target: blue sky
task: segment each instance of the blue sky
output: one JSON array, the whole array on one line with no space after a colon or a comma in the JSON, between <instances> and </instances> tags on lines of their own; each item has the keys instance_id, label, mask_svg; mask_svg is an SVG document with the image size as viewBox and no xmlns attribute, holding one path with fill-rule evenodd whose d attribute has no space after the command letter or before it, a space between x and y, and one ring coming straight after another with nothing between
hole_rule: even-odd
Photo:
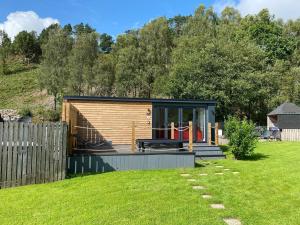
<instances>
[{"instance_id":1,"label":"blue sky","mask_svg":"<svg viewBox=\"0 0 300 225\"><path fill-rule=\"evenodd\" d=\"M38 14L41 18L47 17L51 17L59 20L62 25L67 23L76 24L82 22L87 23L96 28L98 32L102 33L105 32L114 35L120 34L121 33L128 29L139 27L141 26L150 20L159 16L164 16L171 17L178 14L187 15L192 14L197 7L202 3L206 5L212 5L214 1L204 0L201 1L197 0L122 0L56 0L0 0L0 23L4 22L9 13L17 11L33 11Z\"/></svg>"},{"instance_id":2,"label":"blue sky","mask_svg":"<svg viewBox=\"0 0 300 225\"><path fill-rule=\"evenodd\" d=\"M25 30L30 31L35 30L38 34L44 28L53 23L58 22L63 25L70 23L74 25L81 22L90 24L93 27L100 33L109 33L115 37L119 34L129 29L138 28L156 17L161 16L172 17L179 14L184 15L193 14L194 10L201 4L208 6L213 6L218 13L226 6L231 6L236 8L244 15L257 13L263 8L269 8L271 13L285 20L290 19L295 19L300 17L300 0L84 0L0 0L0 30L5 30L12 39L18 32Z\"/></svg>"}]
</instances>

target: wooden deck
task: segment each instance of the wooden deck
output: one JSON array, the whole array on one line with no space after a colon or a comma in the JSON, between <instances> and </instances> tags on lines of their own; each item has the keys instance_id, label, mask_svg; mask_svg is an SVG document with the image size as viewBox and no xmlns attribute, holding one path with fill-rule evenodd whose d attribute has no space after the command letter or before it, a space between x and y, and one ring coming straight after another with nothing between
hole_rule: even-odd
<instances>
[{"instance_id":1,"label":"wooden deck","mask_svg":"<svg viewBox=\"0 0 300 225\"><path fill-rule=\"evenodd\" d=\"M95 173L100 173L113 171L136 170L170 169L173 168L193 168L195 165L195 155L193 152L183 151L176 149L166 149L162 148L158 149L153 149L143 152L136 151L132 153L130 145L114 145L111 149L99 150L87 149L83 150L73 149L73 154L68 157L67 167L68 173L74 174Z\"/></svg>"}]
</instances>

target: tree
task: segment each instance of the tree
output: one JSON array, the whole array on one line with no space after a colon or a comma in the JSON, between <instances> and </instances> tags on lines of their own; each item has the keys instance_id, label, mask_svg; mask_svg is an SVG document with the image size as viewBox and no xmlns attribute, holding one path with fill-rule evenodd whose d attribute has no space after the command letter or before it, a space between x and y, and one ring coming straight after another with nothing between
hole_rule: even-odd
<instances>
[{"instance_id":1,"label":"tree","mask_svg":"<svg viewBox=\"0 0 300 225\"><path fill-rule=\"evenodd\" d=\"M95 79L93 71L93 68L98 55L98 34L93 32L94 33L82 33L76 37L71 53L69 60L70 77L69 84L70 89L72 93L79 95L87 95L91 94L95 85Z\"/></svg>"},{"instance_id":2,"label":"tree","mask_svg":"<svg viewBox=\"0 0 300 225\"><path fill-rule=\"evenodd\" d=\"M47 42L49 38L49 33L54 30L56 30L60 27L59 24L51 24L50 26L42 30L41 34L39 35L38 40L41 46L47 43Z\"/></svg>"},{"instance_id":3,"label":"tree","mask_svg":"<svg viewBox=\"0 0 300 225\"><path fill-rule=\"evenodd\" d=\"M99 40L100 38L100 45L99 43L100 50L104 53L110 53L112 49L112 46L114 42L113 41L112 36L109 35L105 33L103 34L101 34Z\"/></svg>"},{"instance_id":4,"label":"tree","mask_svg":"<svg viewBox=\"0 0 300 225\"><path fill-rule=\"evenodd\" d=\"M95 77L95 88L94 95L106 96L110 96L113 95L113 91L115 79L115 61L114 56L111 54L100 54L98 57L97 61L95 63L93 68L93 72Z\"/></svg>"},{"instance_id":5,"label":"tree","mask_svg":"<svg viewBox=\"0 0 300 225\"><path fill-rule=\"evenodd\" d=\"M268 56L268 62L273 63L278 59L288 59L292 54L295 48L295 44L292 38L284 34L283 25L279 22L274 20L274 16L271 16L268 10L266 9L260 11L257 15L251 16L247 16L243 18L241 22L243 30L247 33L244 34L247 35L253 40L266 52Z\"/></svg>"},{"instance_id":6,"label":"tree","mask_svg":"<svg viewBox=\"0 0 300 225\"><path fill-rule=\"evenodd\" d=\"M31 62L38 62L39 58L39 57L41 54L41 49L38 41L36 35L36 33L32 32L22 31L16 36L13 43L14 49L15 51L23 56L28 63Z\"/></svg>"},{"instance_id":7,"label":"tree","mask_svg":"<svg viewBox=\"0 0 300 225\"><path fill-rule=\"evenodd\" d=\"M86 33L91 33L95 32L95 28L94 30L92 27L91 28L89 24L85 24L82 23L75 25L73 31L74 29L74 33L77 37L78 36L85 33L88 34Z\"/></svg>"},{"instance_id":8,"label":"tree","mask_svg":"<svg viewBox=\"0 0 300 225\"><path fill-rule=\"evenodd\" d=\"M148 24L143 27L139 32L139 47L143 53L142 63L143 65L143 69L141 79L142 90L139 93L141 97L150 97L154 94L158 94L164 85L167 76L169 71L168 70L171 58L171 53L173 45L173 40L172 33L169 27L167 19L163 17L157 19L152 21Z\"/></svg>"},{"instance_id":9,"label":"tree","mask_svg":"<svg viewBox=\"0 0 300 225\"><path fill-rule=\"evenodd\" d=\"M7 34L6 35L5 31L0 30L0 75L4 75L7 74L7 59L9 54L11 50L11 41Z\"/></svg>"},{"instance_id":10,"label":"tree","mask_svg":"<svg viewBox=\"0 0 300 225\"><path fill-rule=\"evenodd\" d=\"M39 83L41 88L47 89L48 93L54 96L54 108L56 111L57 105L57 101L60 95L64 93L65 87L67 83L69 73L66 65L68 64L68 58L72 45L72 41L70 36L64 31L59 27L49 32L48 40L42 47L43 55L43 59L41 65L41 73L39 77Z\"/></svg>"}]
</instances>

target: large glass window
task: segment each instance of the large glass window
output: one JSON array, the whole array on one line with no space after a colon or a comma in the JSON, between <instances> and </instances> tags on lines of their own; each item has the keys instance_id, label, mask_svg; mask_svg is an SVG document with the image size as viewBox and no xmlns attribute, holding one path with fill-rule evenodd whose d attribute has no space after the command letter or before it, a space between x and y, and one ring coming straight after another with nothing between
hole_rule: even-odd
<instances>
[{"instance_id":1,"label":"large glass window","mask_svg":"<svg viewBox=\"0 0 300 225\"><path fill-rule=\"evenodd\" d=\"M153 131L154 137L157 139L162 139L166 138L165 133L164 127L165 128L166 128L165 111L165 107L158 107L160 108L155 108L154 111Z\"/></svg>"},{"instance_id":2,"label":"large glass window","mask_svg":"<svg viewBox=\"0 0 300 225\"><path fill-rule=\"evenodd\" d=\"M168 111L167 116L168 114L168 129L169 127L168 134L168 139L171 139L171 131L172 123L174 123L174 129L175 127L174 134L174 138L175 140L179 140L179 138L180 138L178 129L179 125L179 108L171 107L167 109Z\"/></svg>"},{"instance_id":3,"label":"large glass window","mask_svg":"<svg viewBox=\"0 0 300 225\"><path fill-rule=\"evenodd\" d=\"M203 107L184 107L163 106L159 107L155 107L153 111L153 138L160 139L171 139L171 131L172 123L174 123L175 130L174 131L174 139L178 140L189 141L189 121L193 121L193 138L195 142L205 142L206 140L205 134L206 130L206 109Z\"/></svg>"},{"instance_id":4,"label":"large glass window","mask_svg":"<svg viewBox=\"0 0 300 225\"><path fill-rule=\"evenodd\" d=\"M200 142L205 141L205 120L206 122L205 114L205 108L198 108L196 109L196 113L195 130L196 142Z\"/></svg>"}]
</instances>

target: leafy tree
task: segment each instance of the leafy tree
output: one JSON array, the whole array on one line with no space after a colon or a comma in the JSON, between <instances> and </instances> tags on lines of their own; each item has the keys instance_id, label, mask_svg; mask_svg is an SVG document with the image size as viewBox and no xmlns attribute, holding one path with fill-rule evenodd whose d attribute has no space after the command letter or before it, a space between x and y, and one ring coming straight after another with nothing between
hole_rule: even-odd
<instances>
[{"instance_id":1,"label":"leafy tree","mask_svg":"<svg viewBox=\"0 0 300 225\"><path fill-rule=\"evenodd\" d=\"M100 35L100 45L99 43L100 50L104 53L109 53L111 52L113 43L114 43L113 40L112 36L109 35L105 33Z\"/></svg>"},{"instance_id":2,"label":"leafy tree","mask_svg":"<svg viewBox=\"0 0 300 225\"><path fill-rule=\"evenodd\" d=\"M143 56L142 60L143 68L141 80L142 89L139 96L146 97L151 97L153 93L157 93L168 74L168 69L170 62L171 58L171 54L173 43L172 33L169 27L167 19L163 17L154 20L146 25L140 30L139 35L139 47L143 53Z\"/></svg>"},{"instance_id":3,"label":"leafy tree","mask_svg":"<svg viewBox=\"0 0 300 225\"><path fill-rule=\"evenodd\" d=\"M67 67L68 61L68 57L70 53L72 45L72 41L70 36L64 31L59 27L55 28L57 29L50 30L48 36L48 40L42 47L43 55L43 59L41 65L41 73L39 79L40 87L47 89L48 93L54 96L54 108L56 111L57 105L57 101L60 95L64 94L64 90L67 83L69 72Z\"/></svg>"},{"instance_id":4,"label":"leafy tree","mask_svg":"<svg viewBox=\"0 0 300 225\"><path fill-rule=\"evenodd\" d=\"M69 60L70 77L69 84L72 93L79 95L87 95L91 94L93 89L95 85L95 79L93 71L94 64L98 54L98 34L94 33L80 33L75 40L71 53Z\"/></svg>"},{"instance_id":5,"label":"leafy tree","mask_svg":"<svg viewBox=\"0 0 300 225\"><path fill-rule=\"evenodd\" d=\"M85 24L82 23L75 25L73 31L74 29L74 33L77 37L78 36L85 33L88 34L86 33L91 33L95 32L95 28L94 30L92 27L91 28L89 24Z\"/></svg>"},{"instance_id":6,"label":"leafy tree","mask_svg":"<svg viewBox=\"0 0 300 225\"><path fill-rule=\"evenodd\" d=\"M171 30L177 37L183 34L183 31L186 25L188 20L191 16L186 16L178 15L172 18L168 19L169 26Z\"/></svg>"},{"instance_id":7,"label":"leafy tree","mask_svg":"<svg viewBox=\"0 0 300 225\"><path fill-rule=\"evenodd\" d=\"M13 43L14 49L15 51L23 56L28 63L31 62L38 62L39 58L41 54L41 50L37 37L36 38L36 33L32 32L22 31L16 36Z\"/></svg>"},{"instance_id":8,"label":"leafy tree","mask_svg":"<svg viewBox=\"0 0 300 225\"><path fill-rule=\"evenodd\" d=\"M11 41L7 34L7 33L3 32L5 31L0 30L0 75L4 75L7 74L7 59L9 54L11 50Z\"/></svg>"},{"instance_id":9,"label":"leafy tree","mask_svg":"<svg viewBox=\"0 0 300 225\"><path fill-rule=\"evenodd\" d=\"M105 96L109 96L113 95L113 91L115 79L115 60L113 55L111 54L100 54L98 57L97 61L95 63L93 68L93 72L95 77L95 89L94 94L96 95Z\"/></svg>"},{"instance_id":10,"label":"leafy tree","mask_svg":"<svg viewBox=\"0 0 300 225\"><path fill-rule=\"evenodd\" d=\"M51 24L50 26L42 30L42 31L38 38L40 45L46 44L47 40L48 42L49 37L49 33L54 30L56 30L60 27L59 24Z\"/></svg>"},{"instance_id":11,"label":"leafy tree","mask_svg":"<svg viewBox=\"0 0 300 225\"><path fill-rule=\"evenodd\" d=\"M273 63L277 59L288 59L289 56L291 56L295 47L294 42L292 38L284 35L284 30L282 24L274 20L274 16L271 16L268 10L264 9L256 15L252 16L248 16L244 18L241 22L243 29L249 37L253 40L268 54L268 58L269 62Z\"/></svg>"}]
</instances>

